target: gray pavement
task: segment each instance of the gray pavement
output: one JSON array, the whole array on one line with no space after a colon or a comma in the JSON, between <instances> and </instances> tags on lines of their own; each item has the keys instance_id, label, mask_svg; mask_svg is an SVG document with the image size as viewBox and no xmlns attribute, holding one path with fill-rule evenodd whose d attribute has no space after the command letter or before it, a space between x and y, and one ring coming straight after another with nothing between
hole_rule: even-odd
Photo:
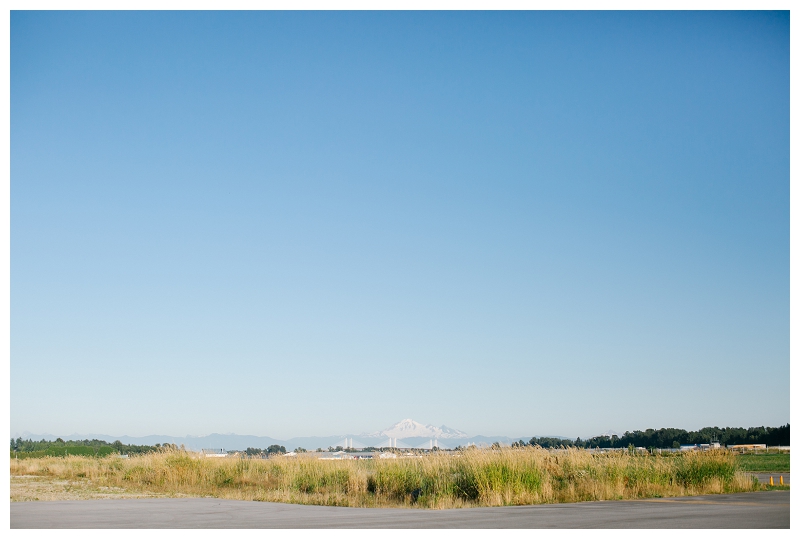
<instances>
[{"instance_id":1,"label":"gray pavement","mask_svg":"<svg viewBox=\"0 0 800 539\"><path fill-rule=\"evenodd\" d=\"M789 528L789 491L767 491L752 493L640 500L445 510L379 509L311 506L204 498L176 499L132 499L11 503L11 528L613 528Z\"/></svg>"},{"instance_id":2,"label":"gray pavement","mask_svg":"<svg viewBox=\"0 0 800 539\"><path fill-rule=\"evenodd\" d=\"M762 484L768 484L771 476L773 479L774 485L779 485L781 475L784 481L784 485L789 485L790 483L789 479L791 475L787 472L785 473L777 472L771 472L767 473L754 473L754 474Z\"/></svg>"}]
</instances>

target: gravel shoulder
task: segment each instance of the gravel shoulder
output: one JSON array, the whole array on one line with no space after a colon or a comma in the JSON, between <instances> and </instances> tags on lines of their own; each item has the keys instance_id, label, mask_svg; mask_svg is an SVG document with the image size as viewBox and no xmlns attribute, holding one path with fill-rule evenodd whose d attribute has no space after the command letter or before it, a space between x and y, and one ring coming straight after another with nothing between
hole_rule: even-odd
<instances>
[{"instance_id":1,"label":"gravel shoulder","mask_svg":"<svg viewBox=\"0 0 800 539\"><path fill-rule=\"evenodd\" d=\"M131 492L118 487L112 487L92 485L89 480L76 480L70 481L29 475L15 476L11 475L10 480L10 502L50 501L118 499L165 498L184 498L189 496L178 493L172 494L146 492Z\"/></svg>"}]
</instances>

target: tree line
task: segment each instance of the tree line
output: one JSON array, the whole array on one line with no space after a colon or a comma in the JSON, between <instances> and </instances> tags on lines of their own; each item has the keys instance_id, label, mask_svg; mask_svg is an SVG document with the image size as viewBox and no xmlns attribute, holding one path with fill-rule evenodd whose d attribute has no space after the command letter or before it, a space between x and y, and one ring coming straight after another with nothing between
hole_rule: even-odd
<instances>
[{"instance_id":1,"label":"tree line","mask_svg":"<svg viewBox=\"0 0 800 539\"><path fill-rule=\"evenodd\" d=\"M265 449L248 447L245 451L245 454L252 457L255 456L267 457L274 454L283 454L287 453L286 448L281 445L274 444Z\"/></svg>"},{"instance_id":2,"label":"tree line","mask_svg":"<svg viewBox=\"0 0 800 539\"><path fill-rule=\"evenodd\" d=\"M110 443L102 440L92 439L66 441L60 438L53 441L45 440L35 441L30 439L24 440L20 436L16 439L12 438L10 448L12 452L28 453L33 452L53 452L68 451L73 448L82 448L93 449L94 453L105 454L112 452L117 452L121 454L140 454L157 451L161 449L178 449L174 444L157 444L153 446L143 445L124 444L118 440ZM81 451L80 453L92 454L92 452Z\"/></svg>"},{"instance_id":3,"label":"tree line","mask_svg":"<svg viewBox=\"0 0 800 539\"><path fill-rule=\"evenodd\" d=\"M630 446L650 448L677 448L683 445L705 444L718 441L722 446L744 444L765 444L769 446L790 445L790 424L777 427L756 427L746 428L724 427L706 427L696 431L687 431L682 429L668 428L627 431L621 436L596 436L586 440L576 439L575 440L549 437L533 437L527 442L521 440L511 445L517 447L538 445L544 448L567 447L592 448L626 448Z\"/></svg>"}]
</instances>

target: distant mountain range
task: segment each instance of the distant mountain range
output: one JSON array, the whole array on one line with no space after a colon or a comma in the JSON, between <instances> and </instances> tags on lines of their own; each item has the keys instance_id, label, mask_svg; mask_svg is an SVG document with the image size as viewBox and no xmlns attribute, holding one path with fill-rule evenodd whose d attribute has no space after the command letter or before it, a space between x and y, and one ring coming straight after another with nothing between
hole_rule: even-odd
<instances>
[{"instance_id":1,"label":"distant mountain range","mask_svg":"<svg viewBox=\"0 0 800 539\"><path fill-rule=\"evenodd\" d=\"M373 433L347 434L319 437L297 437L285 440L262 436L227 434L213 434L202 436L188 436L151 435L139 437L125 436L111 436L103 434L75 434L60 437L65 440L97 439L111 442L118 440L125 444L142 445L151 445L169 443L182 445L191 450L210 448L230 450L243 450L249 447L265 449L271 445L283 445L288 451L300 447L310 450L339 446L357 448L374 447L427 448L433 445L446 449L469 445L485 446L497 442L507 445L519 440L529 440L531 436L512 437L502 436L470 436L462 431L444 426L423 425L411 419L405 419L385 429ZM28 432L16 433L13 438L55 440L58 436L47 434L35 434Z\"/></svg>"},{"instance_id":2,"label":"distant mountain range","mask_svg":"<svg viewBox=\"0 0 800 539\"><path fill-rule=\"evenodd\" d=\"M467 434L459 430L449 428L443 425L439 428L432 425L423 425L411 419L405 419L388 428L374 433L362 435L369 438L385 437L401 439L422 437L423 438L448 439L460 439L469 437Z\"/></svg>"}]
</instances>

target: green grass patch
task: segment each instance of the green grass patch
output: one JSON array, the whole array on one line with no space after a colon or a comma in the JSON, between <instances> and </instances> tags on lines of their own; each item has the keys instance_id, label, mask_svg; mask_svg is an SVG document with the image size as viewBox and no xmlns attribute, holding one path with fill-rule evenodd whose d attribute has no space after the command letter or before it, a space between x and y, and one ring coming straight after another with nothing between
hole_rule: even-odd
<instances>
[{"instance_id":1,"label":"green grass patch","mask_svg":"<svg viewBox=\"0 0 800 539\"><path fill-rule=\"evenodd\" d=\"M735 456L737 463L742 470L750 472L781 472L790 473L790 456L788 453L784 454L774 454L743 454Z\"/></svg>"},{"instance_id":2,"label":"green grass patch","mask_svg":"<svg viewBox=\"0 0 800 539\"><path fill-rule=\"evenodd\" d=\"M11 459L23 459L49 457L68 456L105 457L116 452L116 448L110 447L72 446L64 446L59 448L50 448L45 450L33 451L26 451L10 452Z\"/></svg>"}]
</instances>

